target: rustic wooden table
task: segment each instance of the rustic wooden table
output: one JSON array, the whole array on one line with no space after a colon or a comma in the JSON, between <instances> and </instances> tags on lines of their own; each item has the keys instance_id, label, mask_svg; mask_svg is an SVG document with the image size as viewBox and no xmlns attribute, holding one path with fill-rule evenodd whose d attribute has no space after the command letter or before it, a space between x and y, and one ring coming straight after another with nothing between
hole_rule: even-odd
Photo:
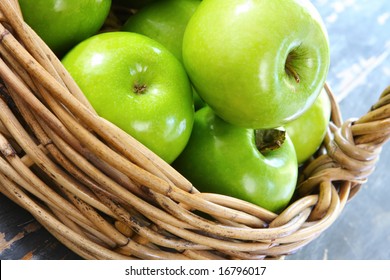
<instances>
[{"instance_id":1,"label":"rustic wooden table","mask_svg":"<svg viewBox=\"0 0 390 280\"><path fill-rule=\"evenodd\" d=\"M384 88L390 85L390 1L350 0L312 0L320 12L328 29L331 46L331 56L332 62L328 81L339 100L344 119L362 116L375 101ZM390 259L390 168L390 144L386 144L376 169L367 182L354 199L350 201L341 216L328 230L311 243L286 259ZM60 244L26 212L0 194L0 259L78 259L78 257Z\"/></svg>"}]
</instances>

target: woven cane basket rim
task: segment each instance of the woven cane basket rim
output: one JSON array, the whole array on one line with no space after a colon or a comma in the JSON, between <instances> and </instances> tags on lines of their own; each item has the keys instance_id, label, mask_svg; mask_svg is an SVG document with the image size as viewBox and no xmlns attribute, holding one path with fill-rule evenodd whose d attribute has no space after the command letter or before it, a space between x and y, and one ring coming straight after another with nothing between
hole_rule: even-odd
<instances>
[{"instance_id":1,"label":"woven cane basket rim","mask_svg":"<svg viewBox=\"0 0 390 280\"><path fill-rule=\"evenodd\" d=\"M381 148L390 137L390 88L385 89L368 113L358 119L343 121L339 108L328 85L324 86L330 97L332 105L331 123L321 149L302 169L293 201L283 212L277 215L252 204L233 198L215 194L201 193L174 169L130 136L97 115L88 103L82 93L56 57L37 35L24 22L15 0L1 0L0 5L0 151L0 191L29 212L58 240L81 257L88 259L279 259L294 252L316 238L336 220L349 200L358 190L372 172L379 157Z\"/></svg>"}]
</instances>

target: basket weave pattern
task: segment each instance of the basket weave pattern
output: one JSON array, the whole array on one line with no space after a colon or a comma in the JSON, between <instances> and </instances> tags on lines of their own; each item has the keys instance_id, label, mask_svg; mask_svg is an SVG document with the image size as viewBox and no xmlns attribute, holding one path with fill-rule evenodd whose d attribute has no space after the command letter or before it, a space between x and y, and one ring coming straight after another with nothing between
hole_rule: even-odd
<instances>
[{"instance_id":1,"label":"basket weave pattern","mask_svg":"<svg viewBox=\"0 0 390 280\"><path fill-rule=\"evenodd\" d=\"M15 0L1 0L0 8L0 191L29 212L63 244L85 259L258 259L279 258L292 253L317 237L337 219L347 202L359 189L373 171L383 145L390 138L390 87L385 89L366 115L358 119L343 121L340 111L329 87L325 86L332 102L332 120L320 151L302 169L294 198L290 206L278 215L241 200L216 194L201 193L174 169L130 136L97 115L80 90L56 57L37 35L24 22Z\"/></svg>"}]
</instances>

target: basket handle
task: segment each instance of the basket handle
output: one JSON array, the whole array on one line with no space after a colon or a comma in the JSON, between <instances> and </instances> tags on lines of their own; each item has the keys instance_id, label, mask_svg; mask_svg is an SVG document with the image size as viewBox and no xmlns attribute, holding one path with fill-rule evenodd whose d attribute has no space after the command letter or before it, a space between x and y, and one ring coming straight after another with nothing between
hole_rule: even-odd
<instances>
[{"instance_id":1,"label":"basket handle","mask_svg":"<svg viewBox=\"0 0 390 280\"><path fill-rule=\"evenodd\" d=\"M353 183L349 197L349 199L353 197L374 170L382 148L390 137L390 86L383 91L378 100L370 109L366 114L358 119L350 119L343 122L340 111L329 86L325 84L325 88L330 97L332 105L332 115L330 124L322 147L327 151L306 165L302 173L297 189L297 195L301 197L313 192L323 181L349 181Z\"/></svg>"}]
</instances>

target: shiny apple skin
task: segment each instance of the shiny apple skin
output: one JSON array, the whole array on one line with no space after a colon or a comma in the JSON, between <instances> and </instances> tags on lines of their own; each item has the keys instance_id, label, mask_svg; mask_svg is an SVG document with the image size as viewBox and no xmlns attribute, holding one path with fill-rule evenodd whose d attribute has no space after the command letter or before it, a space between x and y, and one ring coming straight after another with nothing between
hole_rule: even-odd
<instances>
[{"instance_id":1,"label":"shiny apple skin","mask_svg":"<svg viewBox=\"0 0 390 280\"><path fill-rule=\"evenodd\" d=\"M201 3L188 23L183 40L183 61L192 82L199 96L222 118L226 121L239 126L256 129L278 127L298 117L312 105L319 94L327 77L330 61L328 36L320 15L310 1L302 0L208 0Z\"/></svg>"},{"instance_id":2,"label":"shiny apple skin","mask_svg":"<svg viewBox=\"0 0 390 280\"><path fill-rule=\"evenodd\" d=\"M143 7L134 15L130 16L122 28L121 30L133 32L145 35L161 43L177 57L182 62L182 46L183 36L188 22L191 17L201 2L200 0L165 0L153 2Z\"/></svg>"},{"instance_id":3,"label":"shiny apple skin","mask_svg":"<svg viewBox=\"0 0 390 280\"><path fill-rule=\"evenodd\" d=\"M127 32L110 32L96 35L80 43L65 56L62 62L86 96L99 115L113 123L134 137L167 162L170 163L179 155L186 145L191 133L194 116L194 109L192 95L192 89L187 75L181 63L163 46L157 42L143 35Z\"/></svg>"},{"instance_id":4,"label":"shiny apple skin","mask_svg":"<svg viewBox=\"0 0 390 280\"><path fill-rule=\"evenodd\" d=\"M280 148L263 154L258 149L255 142L255 134L253 129L248 129L232 125L224 121L215 114L210 107L206 106L196 112L192 135L186 147L179 157L173 162L173 166L191 182L199 191L217 193L234 197L253 203L276 213L282 211L289 203L296 187L298 168L295 149L288 135Z\"/></svg>"},{"instance_id":5,"label":"shiny apple skin","mask_svg":"<svg viewBox=\"0 0 390 280\"><path fill-rule=\"evenodd\" d=\"M313 105L304 113L296 119L288 123L284 126L292 141L296 150L298 163L302 164L306 161L318 150L324 139L330 121L331 111L331 105L330 100L326 91L322 90Z\"/></svg>"},{"instance_id":6,"label":"shiny apple skin","mask_svg":"<svg viewBox=\"0 0 390 280\"><path fill-rule=\"evenodd\" d=\"M18 0L25 20L57 55L61 56L78 43L97 33L104 23L109 13L111 6L111 0Z\"/></svg>"}]
</instances>

